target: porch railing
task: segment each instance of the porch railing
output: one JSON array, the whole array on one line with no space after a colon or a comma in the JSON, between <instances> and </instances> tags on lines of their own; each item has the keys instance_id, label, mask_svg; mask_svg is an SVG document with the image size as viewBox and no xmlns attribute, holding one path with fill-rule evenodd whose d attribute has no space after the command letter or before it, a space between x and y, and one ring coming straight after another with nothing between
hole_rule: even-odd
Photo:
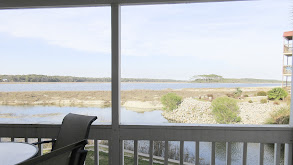
<instances>
[{"instance_id":1,"label":"porch railing","mask_svg":"<svg viewBox=\"0 0 293 165\"><path fill-rule=\"evenodd\" d=\"M291 54L292 56L292 45L291 44L287 44L283 46L285 47L284 48L283 53L286 54Z\"/></svg>"},{"instance_id":2,"label":"porch railing","mask_svg":"<svg viewBox=\"0 0 293 165\"><path fill-rule=\"evenodd\" d=\"M134 140L134 164L138 164L138 140L146 140L150 141L148 158L151 165L153 162L153 153L154 141L164 141L166 147L164 151L164 164L168 164L168 143L171 141L180 141L180 157L179 164L185 164L183 156L184 154L184 141L191 141L195 142L195 164L199 165L199 154L201 150L199 143L202 142L211 142L211 151L210 160L211 164L215 164L216 157L215 146L216 142L226 142L226 164L230 165L232 161L231 147L231 143L236 142L241 142L243 149L241 154L242 156L242 164L247 165L247 156L248 152L247 147L247 143L259 143L259 165L264 164L264 144L270 143L274 143L274 164L279 165L281 158L281 144L285 144L284 164L288 165L292 165L292 146L293 128L286 125L182 125L165 125L161 126L147 125L121 125L119 138L122 140ZM39 141L43 138L53 138L57 136L60 126L61 125L31 124L0 124L0 137L11 138L12 142L16 138L24 138L26 142L30 138L37 138ZM113 159L111 155L112 127L111 125L93 125L91 128L89 138L94 140L94 154L95 164L97 165L99 161L98 140L109 140L109 162ZM42 149L41 144L38 148Z\"/></svg>"}]
</instances>

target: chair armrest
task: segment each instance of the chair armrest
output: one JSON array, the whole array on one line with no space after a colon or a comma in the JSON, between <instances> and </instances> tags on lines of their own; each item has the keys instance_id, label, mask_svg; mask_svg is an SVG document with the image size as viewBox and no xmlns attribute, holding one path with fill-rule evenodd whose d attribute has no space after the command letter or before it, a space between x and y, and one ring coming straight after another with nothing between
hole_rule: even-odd
<instances>
[{"instance_id":1,"label":"chair armrest","mask_svg":"<svg viewBox=\"0 0 293 165\"><path fill-rule=\"evenodd\" d=\"M51 163L50 160L55 158L65 153L69 153L69 154L74 150L79 149L77 148L82 148L87 144L87 140L83 140L78 142L77 142L55 150L49 153L45 154L44 155L33 158L21 163L17 164L18 165L35 165L42 164L47 161L48 162L43 164L55 165L57 163L53 161ZM67 156L64 158L68 158ZM58 160L57 161L58 163Z\"/></svg>"},{"instance_id":2,"label":"chair armrest","mask_svg":"<svg viewBox=\"0 0 293 165\"><path fill-rule=\"evenodd\" d=\"M31 144L36 145L46 143L52 143L50 142L55 143L56 141L56 139L51 139L53 140L44 141L33 143Z\"/></svg>"}]
</instances>

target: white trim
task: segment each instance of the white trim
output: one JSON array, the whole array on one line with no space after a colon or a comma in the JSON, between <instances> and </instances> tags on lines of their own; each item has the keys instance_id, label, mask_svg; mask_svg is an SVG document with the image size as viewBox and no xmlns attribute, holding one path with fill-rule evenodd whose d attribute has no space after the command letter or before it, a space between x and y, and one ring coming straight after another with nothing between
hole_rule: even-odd
<instances>
[{"instance_id":1,"label":"white trim","mask_svg":"<svg viewBox=\"0 0 293 165\"><path fill-rule=\"evenodd\" d=\"M292 165L292 143L290 144L285 144L284 159L284 165Z\"/></svg>"},{"instance_id":2,"label":"white trim","mask_svg":"<svg viewBox=\"0 0 293 165\"><path fill-rule=\"evenodd\" d=\"M111 4L130 5L145 5L162 4L166 4L187 3L200 3L213 2L234 1L246 1L244 0L0 0L0 9L18 9L23 8L50 8L55 7L53 8L60 7L84 7L105 6L110 6Z\"/></svg>"},{"instance_id":3,"label":"white trim","mask_svg":"<svg viewBox=\"0 0 293 165\"><path fill-rule=\"evenodd\" d=\"M138 140L171 141L196 141L219 142L237 142L260 143L292 143L293 128L287 125L256 125L252 126L242 125L243 126L235 125L204 126L196 126L192 125L188 126L150 126L142 125L138 126L132 125L120 125L120 140ZM0 124L0 137L30 138L55 138L59 131L61 125L25 124ZM106 140L112 140L112 125L92 125L90 130L89 139Z\"/></svg>"},{"instance_id":4,"label":"white trim","mask_svg":"<svg viewBox=\"0 0 293 165\"><path fill-rule=\"evenodd\" d=\"M287 125L273 125L259 126L257 125L248 127L244 125L240 126L230 125L208 126L196 126L192 125L188 126L153 126L139 125L141 126L128 125L120 126L120 136L113 139L112 125L92 125L90 130L89 139L102 140L109 140L110 149L109 147L110 154L109 159L110 164L115 165L119 165L123 164L123 160L115 160L118 153L118 157L123 156L123 143L120 143L124 140L139 140L162 141L168 142L169 141L196 141L196 160L199 164L199 150L200 152L199 142L225 142L229 143L236 142L244 142L246 149L244 155L243 162L247 162L247 143L273 143L286 144L285 159L286 165L292 165L292 128ZM59 125L26 124L0 124L0 137L31 138L56 138L57 135L61 126ZM117 142L111 140L118 140L119 144L116 147L112 145ZM120 152L112 151L117 147Z\"/></svg>"},{"instance_id":5,"label":"white trim","mask_svg":"<svg viewBox=\"0 0 293 165\"><path fill-rule=\"evenodd\" d=\"M121 57L120 50L121 40L120 35L121 37L120 25L120 21L121 9L120 5L114 3L111 7L111 30L112 28L111 37L111 43L112 49L111 47L112 54L111 59L112 57L112 79L111 77L112 82L111 87L112 85L112 125L113 129L117 130L118 129L120 124L121 118L120 111L121 113L120 104L120 89L121 83L120 85L121 73Z\"/></svg>"},{"instance_id":6,"label":"white trim","mask_svg":"<svg viewBox=\"0 0 293 165\"><path fill-rule=\"evenodd\" d=\"M291 97L290 110L290 115L289 124L292 128L293 126L293 99L292 95L293 91L292 86L293 88L293 80L292 82L293 78L293 74L291 74L291 95L290 93ZM291 66L293 66L293 60L292 58L292 62ZM293 46L292 48L292 53L293 51ZM282 81L282 85L283 87L283 83Z\"/></svg>"}]
</instances>

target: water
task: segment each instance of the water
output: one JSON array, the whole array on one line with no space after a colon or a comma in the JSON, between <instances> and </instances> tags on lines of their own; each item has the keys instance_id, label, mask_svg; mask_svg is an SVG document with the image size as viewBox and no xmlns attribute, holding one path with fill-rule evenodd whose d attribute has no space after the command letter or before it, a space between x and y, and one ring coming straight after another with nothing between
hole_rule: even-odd
<instances>
[{"instance_id":1,"label":"water","mask_svg":"<svg viewBox=\"0 0 293 165\"><path fill-rule=\"evenodd\" d=\"M111 83L30 83L28 84L0 84L0 92L7 92L28 91L111 91ZM264 87L281 86L281 84L275 84L271 83L267 84L260 84L240 83L121 83L121 90L133 90L138 89L153 90L172 89L195 88L226 88L247 87Z\"/></svg>"},{"instance_id":2,"label":"water","mask_svg":"<svg viewBox=\"0 0 293 165\"><path fill-rule=\"evenodd\" d=\"M7 124L7 123L22 124L60 124L65 115L69 113L74 113L78 114L98 116L98 119L92 124L111 124L111 108L82 107L67 107L45 106L8 106L0 105L0 114L6 114L10 116L6 118L0 116L0 123ZM161 116L162 111L158 110L148 112L144 112L140 113L122 108L121 109L121 124L134 124L139 122L148 123L153 123L157 124L168 123L168 120Z\"/></svg>"},{"instance_id":3,"label":"water","mask_svg":"<svg viewBox=\"0 0 293 165\"><path fill-rule=\"evenodd\" d=\"M0 105L0 114L7 114L9 117L0 116L0 123L31 124L33 123L38 124L60 124L63 118L66 114L71 112L74 113L88 115L94 115L98 116L98 120L92 124L111 124L111 108L80 107L67 107L45 106L10 106ZM122 113L121 114L122 124L150 123L155 124L161 124L168 123L168 120L161 116L162 111L158 110L147 112L140 113L121 108ZM211 142L200 142L200 160L201 164L210 164ZM258 164L259 148L259 144L249 143L248 146L248 164ZM224 165L226 158L225 143L216 143L216 165ZM241 164L242 152L242 143L232 143L232 164ZM189 157L191 162L193 162L192 158L195 154L195 143L186 141L184 146L185 154L188 152ZM265 165L273 164L273 148L265 144ZM148 153L148 141L139 141L140 148L146 148ZM170 142L170 148L179 148L179 142Z\"/></svg>"}]
</instances>

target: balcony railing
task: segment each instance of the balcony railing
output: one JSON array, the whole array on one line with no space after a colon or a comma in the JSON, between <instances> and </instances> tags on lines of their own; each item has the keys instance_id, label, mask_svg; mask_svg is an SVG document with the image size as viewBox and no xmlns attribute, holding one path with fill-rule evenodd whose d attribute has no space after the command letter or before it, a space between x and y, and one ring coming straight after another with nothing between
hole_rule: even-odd
<instances>
[{"instance_id":1,"label":"balcony railing","mask_svg":"<svg viewBox=\"0 0 293 165\"><path fill-rule=\"evenodd\" d=\"M286 54L291 54L292 56L292 45L291 44L287 44L283 46L285 47L284 48L283 53Z\"/></svg>"},{"instance_id":2,"label":"balcony railing","mask_svg":"<svg viewBox=\"0 0 293 165\"><path fill-rule=\"evenodd\" d=\"M283 74L291 75L292 73L292 65L284 65L283 68Z\"/></svg>"},{"instance_id":3,"label":"balcony railing","mask_svg":"<svg viewBox=\"0 0 293 165\"><path fill-rule=\"evenodd\" d=\"M168 159L168 143L171 141L180 141L180 158L178 161L180 165L187 164L184 161L184 141L191 141L195 142L195 164L200 165L200 153L202 152L199 143L202 142L211 142L210 151L211 149L210 160L211 164L215 164L216 159L215 144L217 142L226 142L226 164L231 165L233 158L231 152L231 144L234 142L238 142L242 143L241 161L243 165L247 165L247 156L249 153L247 147L249 143L259 143L258 165L264 164L264 144L273 143L274 145L274 160L273 164L279 165L281 160L281 144L285 144L284 164L288 165L292 163L292 146L293 128L286 125L178 125L155 126L149 125L121 125L119 138L122 140L134 140L134 164L138 164L138 140L146 140L150 141L148 158L151 165L154 157L153 153L154 141L164 141L165 145L164 156L164 164L167 165L169 160ZM44 138L53 138L57 136L60 126L60 125L23 124L0 124L0 137L11 138L12 142L16 138L22 138L26 141L30 138L36 138L40 141ZM94 159L95 165L98 165L99 153L98 149L99 147L98 140L108 140L109 144L109 163L114 159L111 155L112 152L111 147L113 137L112 136L112 125L93 125L91 128L89 138L94 140ZM39 144L40 151L42 151L42 146Z\"/></svg>"}]
</instances>

